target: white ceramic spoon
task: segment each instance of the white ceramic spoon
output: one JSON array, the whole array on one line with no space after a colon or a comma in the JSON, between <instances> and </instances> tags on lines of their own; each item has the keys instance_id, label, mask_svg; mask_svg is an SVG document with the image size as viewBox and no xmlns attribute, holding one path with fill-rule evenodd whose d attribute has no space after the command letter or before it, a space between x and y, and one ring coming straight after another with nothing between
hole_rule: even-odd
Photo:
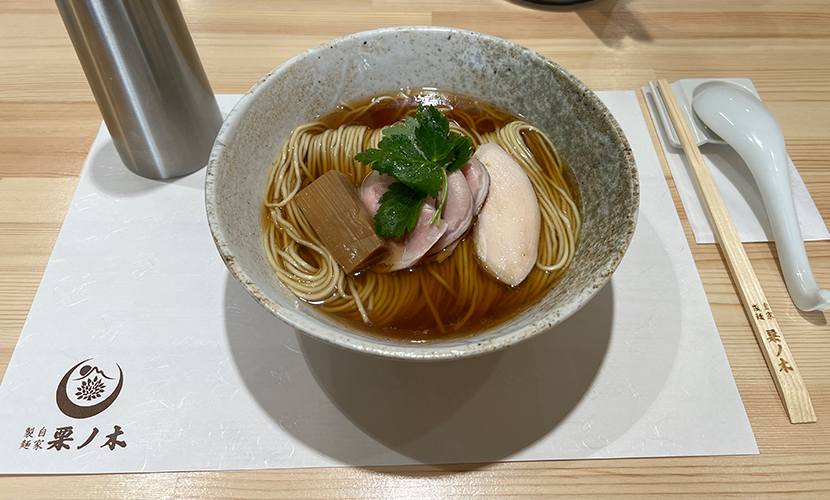
<instances>
[{"instance_id":1,"label":"white ceramic spoon","mask_svg":"<svg viewBox=\"0 0 830 500\"><path fill-rule=\"evenodd\" d=\"M788 173L786 148L782 130L771 111L753 95L733 86L718 85L707 87L693 97L692 106L698 117L738 153L746 163L754 178L770 221L781 266L787 287L795 305L803 311L824 310L830 309L830 291L819 289L810 266L796 215Z\"/></svg>"}]
</instances>

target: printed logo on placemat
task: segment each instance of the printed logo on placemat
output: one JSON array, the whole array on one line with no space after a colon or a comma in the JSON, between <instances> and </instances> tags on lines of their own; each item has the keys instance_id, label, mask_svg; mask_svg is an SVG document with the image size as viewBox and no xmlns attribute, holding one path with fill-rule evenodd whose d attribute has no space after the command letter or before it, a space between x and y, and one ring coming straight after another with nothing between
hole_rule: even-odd
<instances>
[{"instance_id":1,"label":"printed logo on placemat","mask_svg":"<svg viewBox=\"0 0 830 500\"><path fill-rule=\"evenodd\" d=\"M119 363L95 363L91 357L76 364L65 373L58 383L56 394L56 405L65 416L76 419L85 419L102 413L113 404L121 392L124 380L124 375ZM87 447L114 450L128 447L124 437L125 432L120 425L111 425L112 433L106 433L107 426L101 429L91 424L73 424L67 421L67 425L57 425L53 430L43 426L30 425L25 428L19 447L22 450L80 450Z\"/></svg>"},{"instance_id":2,"label":"printed logo on placemat","mask_svg":"<svg viewBox=\"0 0 830 500\"><path fill-rule=\"evenodd\" d=\"M89 358L73 366L64 376L57 387L56 400L58 408L67 416L78 419L87 418L99 414L105 410L116 400L120 393L123 385L123 371L117 363L110 367L102 368L91 362L93 358Z\"/></svg>"}]
</instances>

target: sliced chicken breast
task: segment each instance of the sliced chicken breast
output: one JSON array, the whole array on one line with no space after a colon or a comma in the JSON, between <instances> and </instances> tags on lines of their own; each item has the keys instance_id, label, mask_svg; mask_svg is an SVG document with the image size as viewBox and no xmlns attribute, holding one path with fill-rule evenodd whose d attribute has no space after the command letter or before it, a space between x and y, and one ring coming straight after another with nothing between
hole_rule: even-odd
<instances>
[{"instance_id":1,"label":"sliced chicken breast","mask_svg":"<svg viewBox=\"0 0 830 500\"><path fill-rule=\"evenodd\" d=\"M528 176L517 162L497 144L489 143L479 147L474 155L487 168L490 180L489 193L478 217L478 221L473 230L473 240L476 256L485 270L497 279L511 286L517 285L525 279L534 266L537 258L541 224L541 215L535 192Z\"/></svg>"}]
</instances>

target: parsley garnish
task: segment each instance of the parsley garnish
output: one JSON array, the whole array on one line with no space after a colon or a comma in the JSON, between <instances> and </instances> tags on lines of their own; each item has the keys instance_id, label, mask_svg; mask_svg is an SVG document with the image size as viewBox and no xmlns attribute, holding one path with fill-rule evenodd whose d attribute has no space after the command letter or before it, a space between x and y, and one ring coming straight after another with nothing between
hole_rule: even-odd
<instances>
[{"instance_id":1,"label":"parsley garnish","mask_svg":"<svg viewBox=\"0 0 830 500\"><path fill-rule=\"evenodd\" d=\"M375 217L376 232L382 236L399 238L415 226L422 206L427 196L437 198L440 191L442 195L435 215L430 223L438 222L446 199L447 187L447 174L461 168L472 154L472 143L471 138L449 131L449 119L433 106L419 106L413 117L407 116L404 122L385 129L377 149L368 149L356 155L355 160L367 165L371 164L372 168L380 173L394 177L397 182L392 183L389 190L381 197L379 210Z\"/></svg>"}]
</instances>

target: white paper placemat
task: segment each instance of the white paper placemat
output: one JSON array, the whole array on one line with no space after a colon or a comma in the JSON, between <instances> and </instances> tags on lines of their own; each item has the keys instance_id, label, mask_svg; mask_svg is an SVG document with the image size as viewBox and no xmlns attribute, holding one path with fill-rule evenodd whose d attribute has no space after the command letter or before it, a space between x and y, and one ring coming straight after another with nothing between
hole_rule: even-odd
<instances>
[{"instance_id":1,"label":"white paper placemat","mask_svg":"<svg viewBox=\"0 0 830 500\"><path fill-rule=\"evenodd\" d=\"M771 225L759 191L751 173L743 160L734 149L727 145L706 144L699 146L704 160L711 171L718 189L742 242L755 242L774 241ZM715 243L716 240L690 175L687 160L682 148L675 148L668 142L664 126L659 118L649 87L641 87L660 139L664 154L674 180L685 211L697 243ZM824 240L830 239L830 234L824 221L794 164L788 155L788 170L796 212L803 238L807 241Z\"/></svg>"},{"instance_id":2,"label":"white paper placemat","mask_svg":"<svg viewBox=\"0 0 830 500\"><path fill-rule=\"evenodd\" d=\"M295 331L260 307L227 272L214 247L206 222L203 195L204 170L177 181L161 182L139 178L122 166L104 126L95 142L0 390L0 473L77 473L238 469L691 455L756 454L757 447L684 235L634 92L599 92L628 135L639 167L642 196L639 223L630 249L606 288L561 327L505 351L463 361L414 363L376 359L330 347ZM218 96L222 109L228 111L239 96Z\"/></svg>"}]
</instances>

